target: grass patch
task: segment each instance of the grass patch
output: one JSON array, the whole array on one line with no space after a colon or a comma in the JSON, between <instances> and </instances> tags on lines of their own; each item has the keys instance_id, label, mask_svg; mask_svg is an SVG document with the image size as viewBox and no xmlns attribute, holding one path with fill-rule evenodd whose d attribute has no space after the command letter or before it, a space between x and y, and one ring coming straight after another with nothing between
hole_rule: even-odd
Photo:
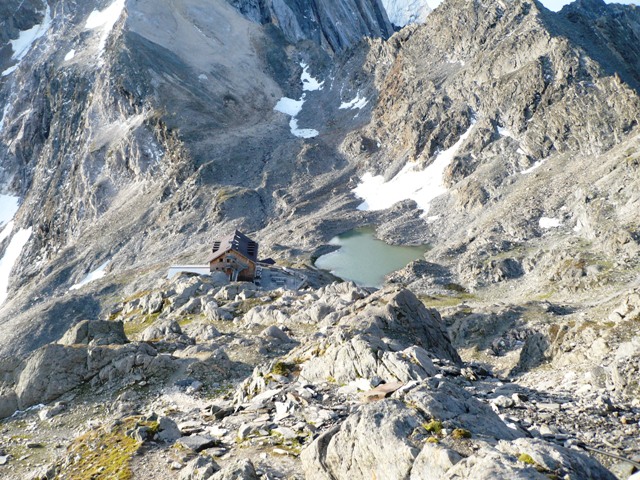
<instances>
[{"instance_id":1,"label":"grass patch","mask_svg":"<svg viewBox=\"0 0 640 480\"><path fill-rule=\"evenodd\" d=\"M536 463L533 458L529 455L525 453L523 453L519 455L518 460L519 461L526 464L531 465L535 465Z\"/></svg>"},{"instance_id":2,"label":"grass patch","mask_svg":"<svg viewBox=\"0 0 640 480\"><path fill-rule=\"evenodd\" d=\"M472 435L470 431L462 428L457 428L455 429L454 429L451 435L453 439L458 440L464 439L468 439L472 437Z\"/></svg>"},{"instance_id":3,"label":"grass patch","mask_svg":"<svg viewBox=\"0 0 640 480\"><path fill-rule=\"evenodd\" d=\"M144 290L137 292L128 297L121 301L124 303L128 303L141 298L153 292L150 290Z\"/></svg>"},{"instance_id":4,"label":"grass patch","mask_svg":"<svg viewBox=\"0 0 640 480\"><path fill-rule=\"evenodd\" d=\"M280 361L277 361L273 366L270 373L277 375L284 376L288 376L291 372L293 370L293 366L284 362Z\"/></svg>"},{"instance_id":5,"label":"grass patch","mask_svg":"<svg viewBox=\"0 0 640 480\"><path fill-rule=\"evenodd\" d=\"M153 324L157 319L161 313L157 313L155 314L149 314L142 317L138 320L134 320L124 323L124 330L127 337L131 338L143 332L147 328Z\"/></svg>"},{"instance_id":6,"label":"grass patch","mask_svg":"<svg viewBox=\"0 0 640 480\"><path fill-rule=\"evenodd\" d=\"M426 431L432 433L436 435L440 434L443 428L443 426L442 422L435 420L433 420L423 425Z\"/></svg>"},{"instance_id":7,"label":"grass patch","mask_svg":"<svg viewBox=\"0 0 640 480\"><path fill-rule=\"evenodd\" d=\"M143 422L140 417L131 417L110 428L104 427L91 431L75 439L68 449L67 460L58 466L59 472L56 479L63 480L97 480L101 479L130 480L133 476L130 465L131 460L142 444L125 434L128 431L143 425L153 431L157 430L157 422Z\"/></svg>"}]
</instances>

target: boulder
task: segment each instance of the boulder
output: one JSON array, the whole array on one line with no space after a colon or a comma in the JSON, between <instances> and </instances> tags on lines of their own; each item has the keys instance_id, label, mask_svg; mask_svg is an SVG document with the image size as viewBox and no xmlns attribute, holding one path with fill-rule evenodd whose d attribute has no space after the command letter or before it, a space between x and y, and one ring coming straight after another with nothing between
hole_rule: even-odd
<instances>
[{"instance_id":1,"label":"boulder","mask_svg":"<svg viewBox=\"0 0 640 480\"><path fill-rule=\"evenodd\" d=\"M346 341L339 333L328 339L328 345L321 356L315 357L306 362L302 366L300 376L310 382L319 381L325 381L331 379L340 383L348 383L362 377L366 378L379 377L388 382L393 381L407 382L413 380L422 380L436 374L436 371L426 351L419 347L411 346L399 352L391 351L388 345L378 338L370 335L358 335Z\"/></svg>"},{"instance_id":2,"label":"boulder","mask_svg":"<svg viewBox=\"0 0 640 480\"><path fill-rule=\"evenodd\" d=\"M157 341L161 340L168 341L180 341L186 343L191 343L190 339L184 335L180 326L175 320L163 320L165 321L157 322L150 326L143 331L140 336L141 341Z\"/></svg>"},{"instance_id":3,"label":"boulder","mask_svg":"<svg viewBox=\"0 0 640 480\"><path fill-rule=\"evenodd\" d=\"M191 450L195 452L199 452L207 448L215 446L219 443L218 440L208 436L200 435L193 435L189 436L184 436L177 440L178 444L187 449Z\"/></svg>"},{"instance_id":4,"label":"boulder","mask_svg":"<svg viewBox=\"0 0 640 480\"><path fill-rule=\"evenodd\" d=\"M8 417L12 415L18 408L18 397L15 391L11 390L4 390L0 395L0 419Z\"/></svg>"},{"instance_id":5,"label":"boulder","mask_svg":"<svg viewBox=\"0 0 640 480\"><path fill-rule=\"evenodd\" d=\"M221 336L221 333L212 325L204 323L199 322L187 325L184 329L184 333L191 338L195 339L198 342L207 342L215 339Z\"/></svg>"},{"instance_id":6,"label":"boulder","mask_svg":"<svg viewBox=\"0 0 640 480\"><path fill-rule=\"evenodd\" d=\"M240 459L234 461L227 465L221 470L213 475L209 480L259 480L260 478L256 472L254 465L249 459Z\"/></svg>"},{"instance_id":7,"label":"boulder","mask_svg":"<svg viewBox=\"0 0 640 480\"><path fill-rule=\"evenodd\" d=\"M527 454L537 467L541 470L555 473L558 477L581 479L606 480L616 480L615 476L594 459L585 454L537 439L527 438L521 438L512 442L500 441L496 449L502 452L517 457L523 454Z\"/></svg>"},{"instance_id":8,"label":"boulder","mask_svg":"<svg viewBox=\"0 0 640 480\"><path fill-rule=\"evenodd\" d=\"M422 449L416 458L413 464L410 475L409 480L438 480L442 479L447 471L462 459L461 455L451 449L438 445L429 443L425 443Z\"/></svg>"},{"instance_id":9,"label":"boulder","mask_svg":"<svg viewBox=\"0 0 640 480\"><path fill-rule=\"evenodd\" d=\"M413 431L423 423L419 415L397 400L388 399L377 403L365 405L357 412L349 417L339 426L325 432L303 451L300 456L306 480L329 480L347 478L351 480L390 479L399 479L408 478L413 464L420 451L410 440Z\"/></svg>"},{"instance_id":10,"label":"boulder","mask_svg":"<svg viewBox=\"0 0 640 480\"><path fill-rule=\"evenodd\" d=\"M523 436L523 434L508 427L490 407L476 399L469 392L449 381L442 379L431 378L418 387L408 392L404 400L429 418L441 421L446 426L463 428L471 432L474 438L481 437L492 439L502 439L509 440L518 438Z\"/></svg>"},{"instance_id":11,"label":"boulder","mask_svg":"<svg viewBox=\"0 0 640 480\"><path fill-rule=\"evenodd\" d=\"M88 361L88 355L87 348L82 346L67 346L56 344L49 344L39 349L30 356L20 374L16 387L16 393L19 399L19 408L23 409L41 403L47 403L81 384L91 376Z\"/></svg>"},{"instance_id":12,"label":"boulder","mask_svg":"<svg viewBox=\"0 0 640 480\"><path fill-rule=\"evenodd\" d=\"M157 436L159 440L168 443L172 443L182 437L182 435L176 423L171 419L167 417L160 417L158 420L158 432Z\"/></svg>"},{"instance_id":13,"label":"boulder","mask_svg":"<svg viewBox=\"0 0 640 480\"><path fill-rule=\"evenodd\" d=\"M279 328L273 325L268 327L261 332L260 336L267 339L274 340L281 342L287 343L292 341L290 337Z\"/></svg>"},{"instance_id":14,"label":"boulder","mask_svg":"<svg viewBox=\"0 0 640 480\"><path fill-rule=\"evenodd\" d=\"M69 329L60 340L58 343L62 345L90 344L91 345L105 345L124 344L129 342L124 331L124 324L120 321L110 321L98 320L90 321L86 320L80 322Z\"/></svg>"},{"instance_id":15,"label":"boulder","mask_svg":"<svg viewBox=\"0 0 640 480\"><path fill-rule=\"evenodd\" d=\"M179 480L209 480L214 473L220 470L220 468L212 458L208 456L198 456L189 462L180 473Z\"/></svg>"},{"instance_id":16,"label":"boulder","mask_svg":"<svg viewBox=\"0 0 640 480\"><path fill-rule=\"evenodd\" d=\"M164 298L160 292L153 292L145 296L140 299L140 306L142 314L155 314L161 312L163 308L164 304Z\"/></svg>"}]
</instances>

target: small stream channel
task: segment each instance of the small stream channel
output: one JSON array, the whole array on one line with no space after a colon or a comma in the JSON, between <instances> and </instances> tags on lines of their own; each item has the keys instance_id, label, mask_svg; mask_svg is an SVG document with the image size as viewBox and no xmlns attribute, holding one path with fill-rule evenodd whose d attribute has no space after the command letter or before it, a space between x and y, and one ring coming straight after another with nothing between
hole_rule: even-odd
<instances>
[{"instance_id":1,"label":"small stream channel","mask_svg":"<svg viewBox=\"0 0 640 480\"><path fill-rule=\"evenodd\" d=\"M328 271L344 280L350 280L361 286L379 287L383 284L385 275L404 267L412 261L421 258L428 249L428 246L414 246L410 247L390 245L374 237L375 231L371 226L350 231L333 238L329 243L340 246L339 249L319 257L315 262L315 266Z\"/></svg>"}]
</instances>

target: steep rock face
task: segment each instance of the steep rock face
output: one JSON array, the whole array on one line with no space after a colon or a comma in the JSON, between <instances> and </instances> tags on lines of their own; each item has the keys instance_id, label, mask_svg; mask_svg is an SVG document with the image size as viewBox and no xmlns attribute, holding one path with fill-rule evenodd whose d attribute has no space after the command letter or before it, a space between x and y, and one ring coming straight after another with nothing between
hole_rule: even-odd
<instances>
[{"instance_id":1,"label":"steep rock face","mask_svg":"<svg viewBox=\"0 0 640 480\"><path fill-rule=\"evenodd\" d=\"M636 13L633 8L586 10L601 19L593 42L575 40L568 12L556 16L535 2L487 3L446 1L428 16L425 25L405 28L385 43L373 42L365 68L371 68L379 94L369 125L348 135L341 149L369 172L383 174L388 181L411 161L416 162L416 171L433 164L441 151L456 146L442 177L443 188L451 193L432 202L421 226L398 219L384 230L391 239L421 230L424 241L432 241L438 246L426 256L437 262L453 263L464 284L475 286L517 279L535 270L540 274L538 286L563 277L549 270L572 255L571 250L587 237L600 245L588 255L597 256L603 250L631 261L638 246L634 223L628 215L628 205L636 203L637 195L627 188L634 174L606 174L635 156L640 103L634 79L638 72L634 47L622 58L621 41L636 35ZM620 190L627 191L619 199L626 207L614 207L621 229L603 217L602 210L586 200L596 183L596 197L613 206ZM562 244L541 253L537 248L559 239L543 238L549 233L573 229L575 233L565 236ZM544 219L557 219L566 228L553 230ZM581 226L588 224L602 232L594 236ZM521 246L528 251L520 252L507 253Z\"/></svg>"},{"instance_id":2,"label":"steep rock face","mask_svg":"<svg viewBox=\"0 0 640 480\"><path fill-rule=\"evenodd\" d=\"M330 0L326 1L314 0L310 1L290 0L228 0L233 6L250 19L263 24L272 23L278 26L288 41L294 43L304 40L312 40L330 51L339 52L353 46L364 37L379 37L386 38L392 34L393 30L380 0Z\"/></svg>"}]
</instances>

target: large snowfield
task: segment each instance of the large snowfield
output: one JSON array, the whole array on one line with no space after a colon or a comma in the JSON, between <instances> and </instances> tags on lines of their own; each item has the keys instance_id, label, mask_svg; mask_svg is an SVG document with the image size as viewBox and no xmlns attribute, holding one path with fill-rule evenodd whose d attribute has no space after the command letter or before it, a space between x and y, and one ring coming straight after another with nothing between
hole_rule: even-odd
<instances>
[{"instance_id":1,"label":"large snowfield","mask_svg":"<svg viewBox=\"0 0 640 480\"><path fill-rule=\"evenodd\" d=\"M414 200L425 216L429 211L432 200L448 191L444 183L443 175L459 148L469 136L474 128L473 123L453 146L439 153L434 161L421 171L416 163L407 163L398 174L387 182L382 175L373 176L370 172L364 175L361 182L352 192L357 196L365 201L358 206L358 210L383 210L389 208L398 202L409 199Z\"/></svg>"}]
</instances>

